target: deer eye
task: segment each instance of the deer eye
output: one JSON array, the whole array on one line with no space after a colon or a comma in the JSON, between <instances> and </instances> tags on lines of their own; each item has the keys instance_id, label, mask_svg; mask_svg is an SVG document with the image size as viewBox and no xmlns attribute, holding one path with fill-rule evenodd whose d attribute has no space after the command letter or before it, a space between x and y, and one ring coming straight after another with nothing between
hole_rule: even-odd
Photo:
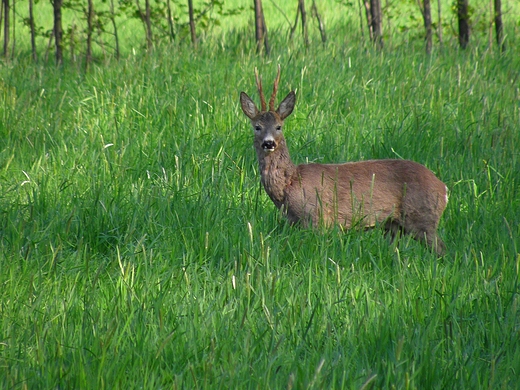
<instances>
[{"instance_id":1,"label":"deer eye","mask_svg":"<svg viewBox=\"0 0 520 390\"><path fill-rule=\"evenodd\" d=\"M256 127L255 125L255 131L261 131L261 127L257 125Z\"/></svg>"},{"instance_id":2,"label":"deer eye","mask_svg":"<svg viewBox=\"0 0 520 390\"><path fill-rule=\"evenodd\" d=\"M281 131L282 126L281 128L281 126L276 126L276 130L279 131Z\"/></svg>"}]
</instances>

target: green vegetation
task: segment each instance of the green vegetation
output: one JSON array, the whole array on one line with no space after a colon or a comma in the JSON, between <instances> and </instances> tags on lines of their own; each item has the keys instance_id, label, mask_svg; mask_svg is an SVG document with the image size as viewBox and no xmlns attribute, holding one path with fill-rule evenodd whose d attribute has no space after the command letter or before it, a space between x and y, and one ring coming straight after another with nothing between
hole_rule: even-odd
<instances>
[{"instance_id":1,"label":"green vegetation","mask_svg":"<svg viewBox=\"0 0 520 390\"><path fill-rule=\"evenodd\" d=\"M500 54L475 45L465 53L454 48L424 56L421 43L377 52L356 44L346 45L340 33L331 32L329 45L303 49L297 40L286 49L283 37L272 34L273 56L259 59L251 42L244 46L241 33L230 33L224 40L210 39L195 50L187 46L163 47L146 56L133 55L121 61L93 66L87 74L70 65L59 69L16 58L0 70L0 388L413 388L516 388L520 372L520 303L519 299L520 245L520 132L519 56L513 49ZM275 75L277 62L282 66L281 96L296 88L298 105L286 124L286 136L294 161L336 162L376 158L407 158L427 165L450 187L450 200L439 229L449 253L440 260L407 236L391 245L380 231L306 230L288 226L260 187L250 127L237 102L242 89L257 99L253 71L257 65L267 84Z\"/></svg>"}]
</instances>

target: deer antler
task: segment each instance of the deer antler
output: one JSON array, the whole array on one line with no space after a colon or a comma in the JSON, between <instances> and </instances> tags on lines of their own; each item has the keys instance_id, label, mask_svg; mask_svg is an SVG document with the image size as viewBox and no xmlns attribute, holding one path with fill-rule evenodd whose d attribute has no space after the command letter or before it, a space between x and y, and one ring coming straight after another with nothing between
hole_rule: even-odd
<instances>
[{"instance_id":1,"label":"deer antler","mask_svg":"<svg viewBox=\"0 0 520 390\"><path fill-rule=\"evenodd\" d=\"M271 96L269 103L269 107L270 111L275 111L274 105L280 79L280 64L278 64L278 69L277 76L274 82L272 95Z\"/></svg>"},{"instance_id":2,"label":"deer antler","mask_svg":"<svg viewBox=\"0 0 520 390\"><path fill-rule=\"evenodd\" d=\"M259 92L261 103L261 111L266 111L266 103L265 98L262 87L261 78L259 77L257 68L255 66L255 75L257 86Z\"/></svg>"}]
</instances>

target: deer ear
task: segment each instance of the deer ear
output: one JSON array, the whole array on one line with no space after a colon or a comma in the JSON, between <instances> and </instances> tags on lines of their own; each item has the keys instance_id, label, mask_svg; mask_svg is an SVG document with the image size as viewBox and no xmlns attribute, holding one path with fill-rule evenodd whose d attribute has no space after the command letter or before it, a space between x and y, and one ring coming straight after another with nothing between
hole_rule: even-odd
<instances>
[{"instance_id":1,"label":"deer ear","mask_svg":"<svg viewBox=\"0 0 520 390\"><path fill-rule=\"evenodd\" d=\"M245 115L251 119L255 118L258 114L259 112L255 104L252 100L246 93L242 92L241 91L240 98L241 107Z\"/></svg>"},{"instance_id":2,"label":"deer ear","mask_svg":"<svg viewBox=\"0 0 520 390\"><path fill-rule=\"evenodd\" d=\"M292 112L294 108L295 104L295 92L291 91L287 96L280 104L276 112L280 115L281 119L283 120L289 116Z\"/></svg>"}]
</instances>

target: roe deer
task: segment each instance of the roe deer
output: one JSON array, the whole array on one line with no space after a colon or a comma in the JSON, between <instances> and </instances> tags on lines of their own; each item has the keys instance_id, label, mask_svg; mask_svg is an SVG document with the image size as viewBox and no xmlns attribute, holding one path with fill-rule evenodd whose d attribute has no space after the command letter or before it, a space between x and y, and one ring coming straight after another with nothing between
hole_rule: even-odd
<instances>
[{"instance_id":1,"label":"roe deer","mask_svg":"<svg viewBox=\"0 0 520 390\"><path fill-rule=\"evenodd\" d=\"M392 159L349 162L342 164L304 164L296 166L291 160L282 129L284 121L292 112L295 105L295 92L291 91L275 111L275 102L280 76L279 66L268 108L262 89L261 81L255 68L255 76L261 102L260 110L246 93L240 92L241 109L251 121L254 132L254 143L259 163L262 183L266 192L274 203L292 223L299 222L305 226L323 224L338 224L348 229L356 225L363 227L383 226L393 239L399 230L424 243L440 256L444 253L445 245L437 235L438 222L447 204L447 187L428 169L422 165L412 161Z\"/></svg>"}]
</instances>

